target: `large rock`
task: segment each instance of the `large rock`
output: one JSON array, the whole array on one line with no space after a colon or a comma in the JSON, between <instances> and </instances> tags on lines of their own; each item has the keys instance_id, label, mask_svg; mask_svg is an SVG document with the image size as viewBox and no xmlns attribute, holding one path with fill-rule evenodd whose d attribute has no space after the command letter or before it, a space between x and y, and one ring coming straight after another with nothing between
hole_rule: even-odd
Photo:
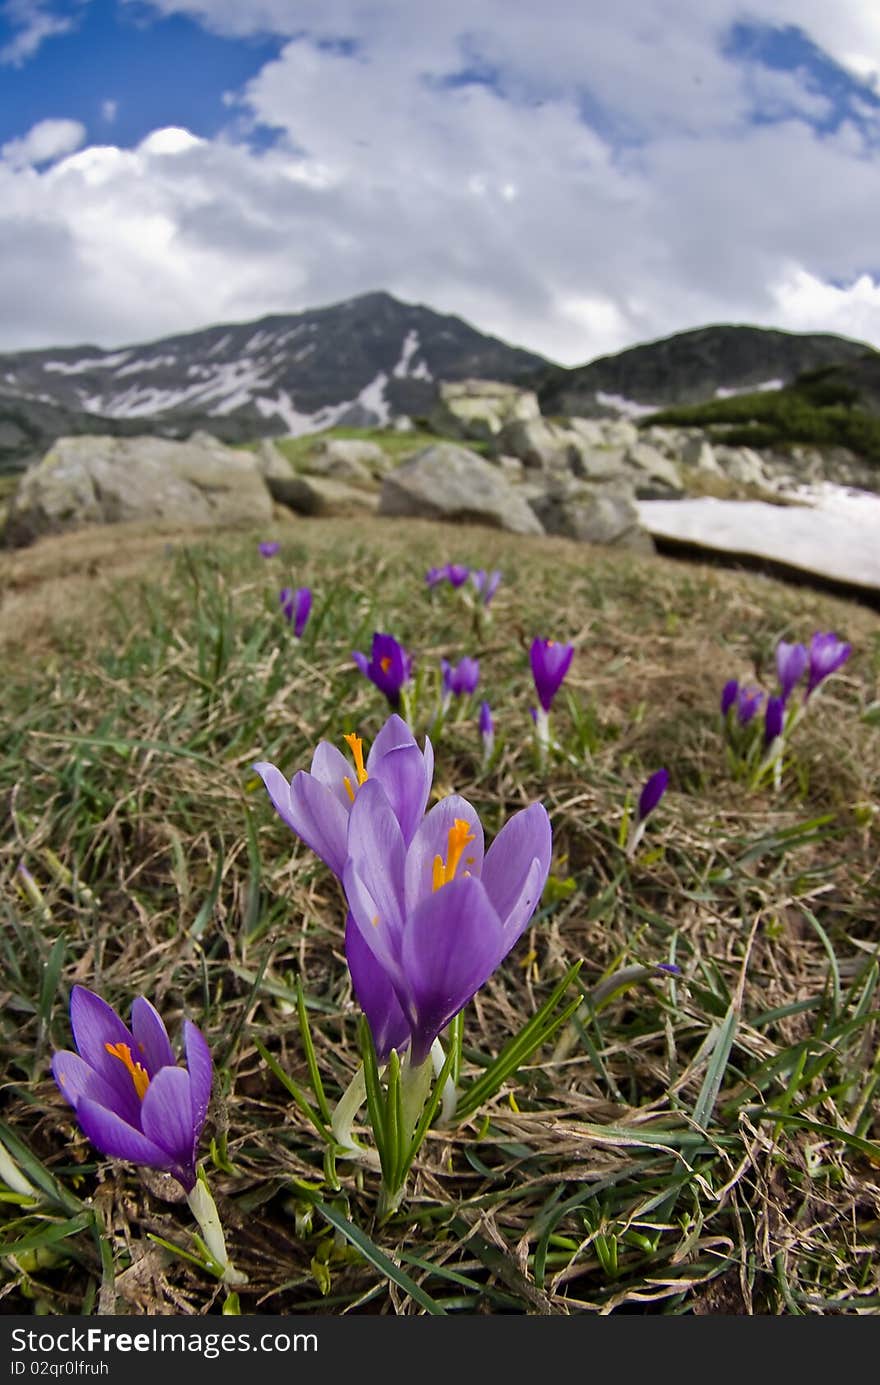
<instances>
[{"instance_id":1,"label":"large rock","mask_svg":"<svg viewBox=\"0 0 880 1385\"><path fill-rule=\"evenodd\" d=\"M505 425L496 441L495 448L496 452L517 456L527 468L562 469L572 466L590 445L574 431L539 417L532 419L513 421Z\"/></svg>"},{"instance_id":2,"label":"large rock","mask_svg":"<svg viewBox=\"0 0 880 1385\"><path fill-rule=\"evenodd\" d=\"M536 494L533 487L529 502L547 533L593 544L615 546L642 553L654 552L653 540L640 523L639 513L631 495L624 490L612 488L597 489L575 482L564 484L557 481Z\"/></svg>"},{"instance_id":3,"label":"large rock","mask_svg":"<svg viewBox=\"0 0 880 1385\"><path fill-rule=\"evenodd\" d=\"M318 439L301 464L301 470L316 475L325 475L352 485L368 487L381 478L393 467L393 461L380 445L369 440L331 438Z\"/></svg>"},{"instance_id":4,"label":"large rock","mask_svg":"<svg viewBox=\"0 0 880 1385\"><path fill-rule=\"evenodd\" d=\"M662 499L683 494L685 490L677 465L648 443L638 442L626 449L624 460L631 474L637 499Z\"/></svg>"},{"instance_id":5,"label":"large rock","mask_svg":"<svg viewBox=\"0 0 880 1385\"><path fill-rule=\"evenodd\" d=\"M439 386L439 399L429 418L430 427L443 436L457 440L490 441L500 433L505 425L513 421L540 418L540 411L536 395L510 384L483 380L467 379L462 381L441 382Z\"/></svg>"},{"instance_id":6,"label":"large rock","mask_svg":"<svg viewBox=\"0 0 880 1385\"><path fill-rule=\"evenodd\" d=\"M270 479L268 483L273 498L280 504L302 515L317 517L340 517L368 513L375 513L378 507L378 494L374 484L370 478L369 487L350 485L331 476L319 476L308 474L289 474L287 478L280 480Z\"/></svg>"},{"instance_id":7,"label":"large rock","mask_svg":"<svg viewBox=\"0 0 880 1385\"><path fill-rule=\"evenodd\" d=\"M230 449L207 434L196 434L186 442L143 436L126 438L98 435L59 438L42 460L25 472L8 511L4 534L6 542L21 546L42 535L73 530L86 524L152 520L173 522L183 527L250 525L271 521L273 504L254 453Z\"/></svg>"},{"instance_id":8,"label":"large rock","mask_svg":"<svg viewBox=\"0 0 880 1385\"><path fill-rule=\"evenodd\" d=\"M449 443L441 443L424 448L384 478L378 511L381 515L418 517L481 524L520 534L541 534L544 530L526 500L504 477L499 470L468 449Z\"/></svg>"}]
</instances>

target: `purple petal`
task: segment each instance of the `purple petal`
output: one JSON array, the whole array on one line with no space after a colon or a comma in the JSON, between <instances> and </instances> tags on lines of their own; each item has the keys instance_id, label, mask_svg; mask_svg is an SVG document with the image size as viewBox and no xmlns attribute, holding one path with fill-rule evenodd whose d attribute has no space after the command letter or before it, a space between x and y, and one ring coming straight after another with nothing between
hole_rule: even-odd
<instances>
[{"instance_id":1,"label":"purple petal","mask_svg":"<svg viewBox=\"0 0 880 1385\"><path fill-rule=\"evenodd\" d=\"M433 892L433 870L435 857L439 856L445 863L448 857L449 833L457 819L467 822L474 840L467 843L458 868L458 875L481 875L483 869L484 839L483 829L476 811L470 803L459 795L448 795L432 808L420 823L407 852L405 871L405 895L407 911L413 910L423 898Z\"/></svg>"},{"instance_id":2,"label":"purple petal","mask_svg":"<svg viewBox=\"0 0 880 1385\"><path fill-rule=\"evenodd\" d=\"M298 771L290 785L276 767L266 762L257 762L253 767L262 778L274 807L282 819L301 840L312 849L336 875L340 877L345 859L348 813L338 798L321 782L305 771Z\"/></svg>"},{"instance_id":3,"label":"purple petal","mask_svg":"<svg viewBox=\"0 0 880 1385\"><path fill-rule=\"evenodd\" d=\"M765 744L769 745L777 738L782 735L784 725L785 707L784 697L769 697L765 711L765 725L764 736Z\"/></svg>"},{"instance_id":4,"label":"purple petal","mask_svg":"<svg viewBox=\"0 0 880 1385\"><path fill-rule=\"evenodd\" d=\"M203 1127L211 1095L213 1080L213 1065L210 1049L201 1031L187 1019L183 1027L185 1049L191 1089L191 1112L194 1140L197 1141Z\"/></svg>"},{"instance_id":5,"label":"purple petal","mask_svg":"<svg viewBox=\"0 0 880 1385\"><path fill-rule=\"evenodd\" d=\"M482 736L485 737L492 735L494 731L494 722L492 716L490 705L486 700L481 703L479 718L479 730Z\"/></svg>"},{"instance_id":6,"label":"purple petal","mask_svg":"<svg viewBox=\"0 0 880 1385\"><path fill-rule=\"evenodd\" d=\"M83 1097L76 1108L77 1121L94 1146L108 1157L117 1158L163 1170L169 1170L175 1161L166 1150L114 1112L93 1100Z\"/></svg>"},{"instance_id":7,"label":"purple petal","mask_svg":"<svg viewBox=\"0 0 880 1385\"><path fill-rule=\"evenodd\" d=\"M301 637L309 618L312 604L312 594L310 588L302 588L296 590L295 599L295 617L294 632L296 639Z\"/></svg>"},{"instance_id":8,"label":"purple petal","mask_svg":"<svg viewBox=\"0 0 880 1385\"><path fill-rule=\"evenodd\" d=\"M665 768L661 768L649 778L643 787L639 798L637 812L637 821L641 822L656 808L667 789L669 780L669 774Z\"/></svg>"},{"instance_id":9,"label":"purple petal","mask_svg":"<svg viewBox=\"0 0 880 1385\"><path fill-rule=\"evenodd\" d=\"M380 921L376 931L388 930L398 937L403 923L405 844L400 825L383 787L376 779L368 779L361 788L350 813L347 850L350 863L375 907L367 922L373 929L373 919L377 914Z\"/></svg>"},{"instance_id":10,"label":"purple petal","mask_svg":"<svg viewBox=\"0 0 880 1385\"><path fill-rule=\"evenodd\" d=\"M345 786L345 778L349 779L354 791L357 787L357 776L353 765L337 747L328 741L320 741L313 755L310 771L311 775L328 789L339 802L347 814L353 801Z\"/></svg>"},{"instance_id":11,"label":"purple petal","mask_svg":"<svg viewBox=\"0 0 880 1385\"><path fill-rule=\"evenodd\" d=\"M132 1031L136 1047L132 1056L143 1065L151 1078L164 1066L174 1066L176 1061L164 1023L153 1005L145 997L139 997L134 1002L132 1008Z\"/></svg>"},{"instance_id":12,"label":"purple petal","mask_svg":"<svg viewBox=\"0 0 880 1385\"><path fill-rule=\"evenodd\" d=\"M365 766L369 775L373 773L377 761L394 749L417 744L409 726L398 714L392 713L386 720L370 747Z\"/></svg>"},{"instance_id":13,"label":"purple petal","mask_svg":"<svg viewBox=\"0 0 880 1385\"><path fill-rule=\"evenodd\" d=\"M366 676L370 678L369 666L369 661L366 655L359 651L352 651L352 658L361 672Z\"/></svg>"},{"instance_id":14,"label":"purple petal","mask_svg":"<svg viewBox=\"0 0 880 1385\"><path fill-rule=\"evenodd\" d=\"M65 1050L54 1053L51 1063L52 1074L63 1096L76 1109L80 1101L85 1098L116 1112L127 1123L140 1124L140 1103L132 1083L129 1092L125 1098L108 1082L76 1053Z\"/></svg>"},{"instance_id":15,"label":"purple petal","mask_svg":"<svg viewBox=\"0 0 880 1385\"><path fill-rule=\"evenodd\" d=\"M548 815L542 804L535 803L513 815L504 826L487 852L480 877L492 905L501 920L508 950L521 934L538 905L549 873L552 850L552 833Z\"/></svg>"},{"instance_id":16,"label":"purple petal","mask_svg":"<svg viewBox=\"0 0 880 1385\"><path fill-rule=\"evenodd\" d=\"M502 926L480 880L472 876L454 880L423 900L407 921L403 939L402 962L411 992L412 1063L418 1065L427 1057L434 1039L445 1026L472 997L496 968L505 951Z\"/></svg>"},{"instance_id":17,"label":"purple petal","mask_svg":"<svg viewBox=\"0 0 880 1385\"><path fill-rule=\"evenodd\" d=\"M530 659L536 691L543 710L549 712L558 689L567 673L573 658L574 646L536 638L530 648Z\"/></svg>"},{"instance_id":18,"label":"purple petal","mask_svg":"<svg viewBox=\"0 0 880 1385\"><path fill-rule=\"evenodd\" d=\"M803 644L792 644L780 641L777 646L775 655L777 672L783 701L787 701L794 687L800 680L807 666L808 658L807 650Z\"/></svg>"},{"instance_id":19,"label":"purple petal","mask_svg":"<svg viewBox=\"0 0 880 1385\"><path fill-rule=\"evenodd\" d=\"M721 693L720 706L722 716L726 716L732 706L736 703L739 693L739 682L735 679L731 679L725 683Z\"/></svg>"},{"instance_id":20,"label":"purple petal","mask_svg":"<svg viewBox=\"0 0 880 1385\"><path fill-rule=\"evenodd\" d=\"M70 1008L71 1026L77 1049L84 1060L105 1078L125 1102L132 1091L132 1081L121 1061L107 1052L106 1045L126 1044L133 1052L135 1045L132 1034L109 1004L96 994L76 984L71 991Z\"/></svg>"},{"instance_id":21,"label":"purple petal","mask_svg":"<svg viewBox=\"0 0 880 1385\"><path fill-rule=\"evenodd\" d=\"M424 754L415 742L389 751L376 762L371 778L383 787L400 826L405 845L409 844L424 816L433 777L433 750L427 737Z\"/></svg>"},{"instance_id":22,"label":"purple petal","mask_svg":"<svg viewBox=\"0 0 880 1385\"><path fill-rule=\"evenodd\" d=\"M400 1050L409 1042L410 1030L388 975L366 942L350 911L346 921L345 950L355 998L368 1019L379 1062L385 1062L393 1048Z\"/></svg>"},{"instance_id":23,"label":"purple petal","mask_svg":"<svg viewBox=\"0 0 880 1385\"><path fill-rule=\"evenodd\" d=\"M141 1111L141 1123L144 1135L167 1154L175 1171L192 1172L192 1181L195 1182L194 1167L195 1148L197 1136L193 1118L193 1094L189 1074L179 1067L167 1067L162 1069L151 1082L143 1101Z\"/></svg>"}]
</instances>

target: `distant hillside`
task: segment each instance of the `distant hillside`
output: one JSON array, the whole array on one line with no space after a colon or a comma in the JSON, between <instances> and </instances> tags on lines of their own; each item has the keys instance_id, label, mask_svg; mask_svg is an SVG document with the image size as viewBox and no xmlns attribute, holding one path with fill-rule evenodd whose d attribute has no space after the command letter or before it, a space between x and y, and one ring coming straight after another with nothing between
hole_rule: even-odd
<instances>
[{"instance_id":1,"label":"distant hillside","mask_svg":"<svg viewBox=\"0 0 880 1385\"><path fill-rule=\"evenodd\" d=\"M334 424L363 426L387 424L395 415L426 413L436 398L437 381L477 377L516 382L548 367L546 359L482 333L459 318L400 301L381 291L299 314L273 316L245 324L223 325L110 352L89 346L0 354L0 467L21 467L29 457L41 454L61 432L154 432L182 437L201 427L232 443L264 435L308 433Z\"/></svg>"},{"instance_id":2,"label":"distant hillside","mask_svg":"<svg viewBox=\"0 0 880 1385\"><path fill-rule=\"evenodd\" d=\"M849 362L803 372L793 383L779 390L745 394L689 406L674 406L648 416L644 422L704 428L710 436L737 446L770 447L793 443L846 447L880 466L880 354L874 353Z\"/></svg>"},{"instance_id":3,"label":"distant hillside","mask_svg":"<svg viewBox=\"0 0 880 1385\"><path fill-rule=\"evenodd\" d=\"M880 359L871 346L831 334L797 334L742 325L716 325L681 333L595 360L583 366L569 369L554 367L535 378L542 413L587 416L630 405L649 410L672 405L698 404L727 393L778 389L805 372L832 365L853 363L866 356Z\"/></svg>"}]
</instances>

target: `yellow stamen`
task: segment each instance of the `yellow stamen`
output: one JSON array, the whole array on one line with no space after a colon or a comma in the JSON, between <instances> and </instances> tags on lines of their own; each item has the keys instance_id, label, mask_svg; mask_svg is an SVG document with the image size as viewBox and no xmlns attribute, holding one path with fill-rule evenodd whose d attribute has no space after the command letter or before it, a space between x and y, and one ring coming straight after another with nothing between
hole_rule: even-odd
<instances>
[{"instance_id":1,"label":"yellow stamen","mask_svg":"<svg viewBox=\"0 0 880 1385\"><path fill-rule=\"evenodd\" d=\"M433 863L433 890L436 891L454 879L457 869L466 846L475 839L470 830L470 825L466 820L456 819L448 832L447 857L445 863L440 855L435 856ZM474 858L470 858L471 864Z\"/></svg>"},{"instance_id":2,"label":"yellow stamen","mask_svg":"<svg viewBox=\"0 0 880 1385\"><path fill-rule=\"evenodd\" d=\"M382 671L387 674L389 672L392 662L391 656L384 656L379 661Z\"/></svg>"},{"instance_id":3,"label":"yellow stamen","mask_svg":"<svg viewBox=\"0 0 880 1385\"><path fill-rule=\"evenodd\" d=\"M121 1061L131 1076L138 1098L143 1100L149 1085L150 1079L144 1067L132 1059L130 1048L124 1043L113 1044L107 1043L104 1049L110 1054Z\"/></svg>"},{"instance_id":4,"label":"yellow stamen","mask_svg":"<svg viewBox=\"0 0 880 1385\"><path fill-rule=\"evenodd\" d=\"M358 786L365 782L368 776L363 759L363 743L361 738L354 734L346 734L344 738L350 749L354 760L357 776Z\"/></svg>"},{"instance_id":5,"label":"yellow stamen","mask_svg":"<svg viewBox=\"0 0 880 1385\"><path fill-rule=\"evenodd\" d=\"M350 800L353 804L355 796L355 791L353 787L349 776L343 776L343 783Z\"/></svg>"}]
</instances>

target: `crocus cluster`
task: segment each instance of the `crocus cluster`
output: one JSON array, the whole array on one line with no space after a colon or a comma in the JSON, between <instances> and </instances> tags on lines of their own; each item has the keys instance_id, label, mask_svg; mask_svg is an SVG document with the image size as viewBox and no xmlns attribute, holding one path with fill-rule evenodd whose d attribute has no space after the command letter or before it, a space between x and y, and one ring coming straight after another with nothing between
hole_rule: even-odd
<instances>
[{"instance_id":1,"label":"crocus cluster","mask_svg":"<svg viewBox=\"0 0 880 1385\"><path fill-rule=\"evenodd\" d=\"M373 637L370 658L359 651L353 651L352 658L359 669L386 697L391 708L396 711L400 708L402 694L412 678L412 658L391 634L376 632Z\"/></svg>"},{"instance_id":2,"label":"crocus cluster","mask_svg":"<svg viewBox=\"0 0 880 1385\"><path fill-rule=\"evenodd\" d=\"M436 566L429 569L424 579L429 588L433 588L444 582L448 582L452 587L457 589L463 586L470 574L470 569L465 565L451 563L441 566Z\"/></svg>"},{"instance_id":3,"label":"crocus cluster","mask_svg":"<svg viewBox=\"0 0 880 1385\"><path fill-rule=\"evenodd\" d=\"M312 594L310 588L301 588L294 590L284 587L279 593L279 600L282 612L288 623L292 623L294 628L294 634L297 639L301 638L310 615L312 603Z\"/></svg>"},{"instance_id":4,"label":"crocus cluster","mask_svg":"<svg viewBox=\"0 0 880 1385\"><path fill-rule=\"evenodd\" d=\"M466 655L454 666L445 658L441 659L441 712L446 711L453 697L460 698L470 695L475 691L479 681L479 661L475 658Z\"/></svg>"},{"instance_id":5,"label":"crocus cluster","mask_svg":"<svg viewBox=\"0 0 880 1385\"><path fill-rule=\"evenodd\" d=\"M819 686L848 659L852 648L834 633L816 631L808 644L779 641L775 651L775 667L779 686L776 693L768 695L759 687L732 679L725 683L721 693L720 706L737 769L751 769L752 784L757 785L771 768L777 787L780 781L783 742L802 714L810 698ZM763 706L764 711L762 735L747 741L743 739L742 729L751 724ZM797 709L792 709L792 695L805 676L806 680L802 701Z\"/></svg>"},{"instance_id":6,"label":"crocus cluster","mask_svg":"<svg viewBox=\"0 0 880 1385\"><path fill-rule=\"evenodd\" d=\"M348 736L354 767L329 743L318 744L310 773L299 771L289 783L276 767L263 761L255 765L280 816L330 867L343 883L347 904L346 955L355 996L367 1016L380 1061L394 1049L409 1050L411 1066L424 1064L439 1033L476 993L514 945L535 911L549 872L552 836L547 812L538 802L512 816L485 853L483 830L475 809L464 798L451 794L425 813L433 770L433 755L428 738L422 750L401 718L390 717L364 762L360 739Z\"/></svg>"}]
</instances>

